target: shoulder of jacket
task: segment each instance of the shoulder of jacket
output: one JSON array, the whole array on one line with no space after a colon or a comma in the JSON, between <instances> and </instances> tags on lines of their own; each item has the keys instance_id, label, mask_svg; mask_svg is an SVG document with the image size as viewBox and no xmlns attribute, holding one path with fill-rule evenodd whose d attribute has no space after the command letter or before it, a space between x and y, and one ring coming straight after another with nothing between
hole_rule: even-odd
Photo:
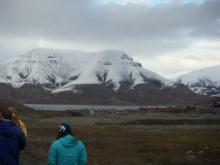
<instances>
[{"instance_id":1,"label":"shoulder of jacket","mask_svg":"<svg viewBox=\"0 0 220 165\"><path fill-rule=\"evenodd\" d=\"M23 133L21 129L15 125L16 126L11 127L10 129L13 133L15 136L22 137L23 135Z\"/></svg>"},{"instance_id":2,"label":"shoulder of jacket","mask_svg":"<svg viewBox=\"0 0 220 165\"><path fill-rule=\"evenodd\" d=\"M10 129L12 129L14 131L18 132L22 132L22 131L17 125L13 125Z\"/></svg>"},{"instance_id":3,"label":"shoulder of jacket","mask_svg":"<svg viewBox=\"0 0 220 165\"><path fill-rule=\"evenodd\" d=\"M55 148L60 145L60 141L58 140L57 140L53 141L54 142L50 145L54 148Z\"/></svg>"},{"instance_id":4,"label":"shoulder of jacket","mask_svg":"<svg viewBox=\"0 0 220 165\"><path fill-rule=\"evenodd\" d=\"M84 143L80 140L78 140L78 144L82 147L85 147Z\"/></svg>"}]
</instances>

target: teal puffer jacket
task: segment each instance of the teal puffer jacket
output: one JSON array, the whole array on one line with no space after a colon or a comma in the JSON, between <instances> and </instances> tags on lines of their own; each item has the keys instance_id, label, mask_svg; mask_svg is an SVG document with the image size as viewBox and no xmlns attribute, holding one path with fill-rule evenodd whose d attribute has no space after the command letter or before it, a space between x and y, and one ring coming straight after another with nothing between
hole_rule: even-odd
<instances>
[{"instance_id":1,"label":"teal puffer jacket","mask_svg":"<svg viewBox=\"0 0 220 165\"><path fill-rule=\"evenodd\" d=\"M48 164L51 165L85 165L87 162L87 155L86 150L84 145L81 141L70 135L67 135L53 142L50 148L48 160Z\"/></svg>"}]
</instances>

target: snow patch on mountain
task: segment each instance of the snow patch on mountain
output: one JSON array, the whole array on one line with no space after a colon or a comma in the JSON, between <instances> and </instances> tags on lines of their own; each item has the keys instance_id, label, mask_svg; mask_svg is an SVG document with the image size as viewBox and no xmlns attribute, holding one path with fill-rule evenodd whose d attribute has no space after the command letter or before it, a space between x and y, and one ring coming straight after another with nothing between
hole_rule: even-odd
<instances>
[{"instance_id":1,"label":"snow patch on mountain","mask_svg":"<svg viewBox=\"0 0 220 165\"><path fill-rule=\"evenodd\" d=\"M198 70L197 70L185 75L183 75L177 78L177 82L178 81L186 85L187 85L195 92L202 95L208 95L212 96L213 95L220 94L220 65L216 65L218 66L214 66Z\"/></svg>"},{"instance_id":2,"label":"snow patch on mountain","mask_svg":"<svg viewBox=\"0 0 220 165\"><path fill-rule=\"evenodd\" d=\"M0 82L12 84L15 87L19 87L26 83L37 84L43 84L46 89L56 92L64 91L73 89L75 85L82 84L95 84L114 85L114 89L118 89L121 81L131 81L133 86L142 83L154 80L158 81L165 85L170 85L173 83L165 78L164 78L151 71L144 68L130 56L126 52L119 50L106 50L98 52L85 52L70 50L41 49L40 49L35 49L27 53L19 56L15 59L11 61L6 63L0 64Z\"/></svg>"}]
</instances>

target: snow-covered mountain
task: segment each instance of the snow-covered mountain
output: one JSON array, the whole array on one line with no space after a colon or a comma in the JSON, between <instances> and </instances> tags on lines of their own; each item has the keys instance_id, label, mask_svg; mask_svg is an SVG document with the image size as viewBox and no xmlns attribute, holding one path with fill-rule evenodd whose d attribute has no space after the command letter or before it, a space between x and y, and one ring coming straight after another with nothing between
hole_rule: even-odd
<instances>
[{"instance_id":1,"label":"snow-covered mountain","mask_svg":"<svg viewBox=\"0 0 220 165\"><path fill-rule=\"evenodd\" d=\"M199 94L212 96L216 95L220 95L220 65L216 65L218 66L214 66L198 70L197 70L185 75L183 75L177 78L177 80L182 82L183 84L187 85L195 92Z\"/></svg>"},{"instance_id":2,"label":"snow-covered mountain","mask_svg":"<svg viewBox=\"0 0 220 165\"><path fill-rule=\"evenodd\" d=\"M104 50L104 51L88 53L79 51L67 50L41 49L39 48L31 51L25 54L19 56L15 59L11 61L6 63L0 64L0 83L6 83L11 84L15 87L19 87L25 84L41 84L45 88L54 92L58 92L62 91L73 90L75 85L82 84L103 84L107 86L112 86L115 90L119 89L121 82L125 81L129 82L134 86L137 84L139 84L150 81L157 81L164 85L168 85L172 83L171 81L158 75L155 73L142 67L140 63L134 61L131 56L127 55L124 51L116 50Z\"/></svg>"}]
</instances>

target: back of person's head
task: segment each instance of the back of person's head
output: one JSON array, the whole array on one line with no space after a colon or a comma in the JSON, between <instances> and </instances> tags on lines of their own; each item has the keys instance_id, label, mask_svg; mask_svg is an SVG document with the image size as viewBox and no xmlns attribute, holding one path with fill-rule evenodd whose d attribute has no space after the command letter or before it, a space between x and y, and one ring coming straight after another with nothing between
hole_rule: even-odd
<instances>
[{"instance_id":1,"label":"back of person's head","mask_svg":"<svg viewBox=\"0 0 220 165\"><path fill-rule=\"evenodd\" d=\"M57 138L58 139L67 135L73 135L70 125L67 123L61 123L58 128L59 128L59 130Z\"/></svg>"},{"instance_id":2,"label":"back of person's head","mask_svg":"<svg viewBox=\"0 0 220 165\"><path fill-rule=\"evenodd\" d=\"M5 107L0 107L0 113L4 120L5 119L11 120L12 118L12 113Z\"/></svg>"},{"instance_id":3,"label":"back of person's head","mask_svg":"<svg viewBox=\"0 0 220 165\"><path fill-rule=\"evenodd\" d=\"M20 126L19 117L18 119L17 109L14 107L8 107L8 109L12 114L12 121L18 125L16 126Z\"/></svg>"},{"instance_id":4,"label":"back of person's head","mask_svg":"<svg viewBox=\"0 0 220 165\"><path fill-rule=\"evenodd\" d=\"M14 107L9 107L8 109L12 114L13 116L17 116L18 113L16 108Z\"/></svg>"},{"instance_id":5,"label":"back of person's head","mask_svg":"<svg viewBox=\"0 0 220 165\"><path fill-rule=\"evenodd\" d=\"M0 109L0 121L4 120L3 119L3 115L1 110L1 106Z\"/></svg>"}]
</instances>

